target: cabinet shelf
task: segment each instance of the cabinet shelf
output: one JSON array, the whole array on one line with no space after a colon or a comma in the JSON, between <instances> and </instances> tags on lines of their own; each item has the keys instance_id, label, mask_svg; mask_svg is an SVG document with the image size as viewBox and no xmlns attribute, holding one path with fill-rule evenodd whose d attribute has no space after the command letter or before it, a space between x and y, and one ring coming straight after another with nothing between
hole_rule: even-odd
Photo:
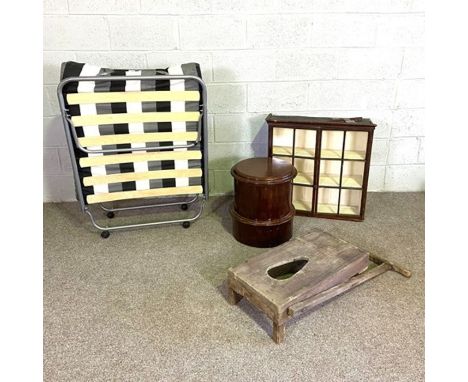
<instances>
[{"instance_id":1,"label":"cabinet shelf","mask_svg":"<svg viewBox=\"0 0 468 382\"><path fill-rule=\"evenodd\" d=\"M332 204L318 203L317 206L317 212L320 213L336 214L338 210L338 205Z\"/></svg>"},{"instance_id":2,"label":"cabinet shelf","mask_svg":"<svg viewBox=\"0 0 468 382\"><path fill-rule=\"evenodd\" d=\"M359 206L341 205L340 206L340 215L359 215L360 210Z\"/></svg>"},{"instance_id":3,"label":"cabinet shelf","mask_svg":"<svg viewBox=\"0 0 468 382\"><path fill-rule=\"evenodd\" d=\"M365 151L355 150L345 150L344 155L344 159L347 160L365 160L366 156L366 152Z\"/></svg>"},{"instance_id":4,"label":"cabinet shelf","mask_svg":"<svg viewBox=\"0 0 468 382\"><path fill-rule=\"evenodd\" d=\"M280 116L270 114L266 119L269 135L269 155L280 157L295 166L297 174L293 181L292 201L297 211L301 211L300 215L359 221L364 219L364 215L368 181L373 134L376 125L371 120L364 118L339 118ZM320 151L315 150L320 146Z\"/></svg>"},{"instance_id":5,"label":"cabinet shelf","mask_svg":"<svg viewBox=\"0 0 468 382\"><path fill-rule=\"evenodd\" d=\"M297 175L294 179L293 182L299 184L309 185L313 185L313 178L314 174L310 172L300 172L298 171Z\"/></svg>"},{"instance_id":6,"label":"cabinet shelf","mask_svg":"<svg viewBox=\"0 0 468 382\"><path fill-rule=\"evenodd\" d=\"M293 148L290 146L273 146L273 147L272 151L273 155L281 155L292 156L293 154Z\"/></svg>"},{"instance_id":7,"label":"cabinet shelf","mask_svg":"<svg viewBox=\"0 0 468 382\"><path fill-rule=\"evenodd\" d=\"M339 182L340 178L339 174L321 174L319 180L319 186L334 187L340 187L340 183ZM359 189L362 187L362 176L343 176L341 187L346 188ZM314 173L302 172L298 172L296 177L295 177L293 183L301 185L310 185L310 186L314 184L313 177Z\"/></svg>"},{"instance_id":8,"label":"cabinet shelf","mask_svg":"<svg viewBox=\"0 0 468 382\"><path fill-rule=\"evenodd\" d=\"M337 214L338 212L338 205L334 204L317 203L317 211L318 213L329 214ZM340 215L359 215L360 208L358 206L340 205Z\"/></svg>"},{"instance_id":9,"label":"cabinet shelf","mask_svg":"<svg viewBox=\"0 0 468 382\"><path fill-rule=\"evenodd\" d=\"M342 158L342 150L322 149L320 153L321 159L338 160L342 159L352 161L365 161L366 152L359 150L345 150L344 154L344 158ZM273 146L272 151L272 155L289 156L293 156L293 146ZM304 148L296 147L294 154L294 156L305 158L315 158L315 149L309 148Z\"/></svg>"},{"instance_id":10,"label":"cabinet shelf","mask_svg":"<svg viewBox=\"0 0 468 382\"><path fill-rule=\"evenodd\" d=\"M344 153L343 159L348 160L357 160L361 161L365 160L366 153L365 151L357 150L345 150ZM322 149L320 155L321 159L342 159L342 150Z\"/></svg>"},{"instance_id":11,"label":"cabinet shelf","mask_svg":"<svg viewBox=\"0 0 468 382\"><path fill-rule=\"evenodd\" d=\"M305 211L311 211L312 207L311 201L299 200L293 200L293 206L294 206L296 210Z\"/></svg>"},{"instance_id":12,"label":"cabinet shelf","mask_svg":"<svg viewBox=\"0 0 468 382\"><path fill-rule=\"evenodd\" d=\"M319 185L322 186L340 187L340 178L339 174L320 174ZM362 176L343 176L342 181L341 187L352 188L362 188Z\"/></svg>"}]
</instances>

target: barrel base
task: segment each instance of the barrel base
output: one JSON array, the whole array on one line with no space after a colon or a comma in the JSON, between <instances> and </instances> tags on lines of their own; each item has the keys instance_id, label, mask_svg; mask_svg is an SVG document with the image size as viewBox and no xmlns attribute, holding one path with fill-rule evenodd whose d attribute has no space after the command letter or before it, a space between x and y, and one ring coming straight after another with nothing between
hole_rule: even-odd
<instances>
[{"instance_id":1,"label":"barrel base","mask_svg":"<svg viewBox=\"0 0 468 382\"><path fill-rule=\"evenodd\" d=\"M246 222L245 220L241 221L236 215L231 213L233 225L233 235L237 241L253 247L266 248L274 247L288 241L292 237L293 219L277 224L265 224L265 222Z\"/></svg>"}]
</instances>

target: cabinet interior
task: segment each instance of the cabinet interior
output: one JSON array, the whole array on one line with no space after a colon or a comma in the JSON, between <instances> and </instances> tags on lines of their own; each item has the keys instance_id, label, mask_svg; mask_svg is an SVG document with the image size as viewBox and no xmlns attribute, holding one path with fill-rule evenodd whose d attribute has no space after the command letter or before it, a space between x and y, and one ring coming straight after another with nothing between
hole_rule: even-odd
<instances>
[{"instance_id":1,"label":"cabinet interior","mask_svg":"<svg viewBox=\"0 0 468 382\"><path fill-rule=\"evenodd\" d=\"M297 211L303 211L308 214L322 214L352 216L360 216L367 155L366 151L369 143L369 131L363 131L314 127L306 128L271 126L271 155L286 160L294 165L297 170L297 175L293 181L293 190L292 194L293 204ZM321 138L318 146L317 137ZM315 151L320 145L320 152ZM314 209L314 200L317 204Z\"/></svg>"}]
</instances>

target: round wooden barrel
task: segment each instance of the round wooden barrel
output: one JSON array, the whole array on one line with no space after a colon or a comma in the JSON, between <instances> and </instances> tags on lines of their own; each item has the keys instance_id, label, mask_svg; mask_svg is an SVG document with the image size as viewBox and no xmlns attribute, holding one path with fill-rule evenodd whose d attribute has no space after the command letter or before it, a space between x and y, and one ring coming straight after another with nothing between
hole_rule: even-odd
<instances>
[{"instance_id":1,"label":"round wooden barrel","mask_svg":"<svg viewBox=\"0 0 468 382\"><path fill-rule=\"evenodd\" d=\"M297 172L293 165L286 161L275 158L252 158L241 161L231 168L231 174L234 178L234 191L235 199L230 211L233 223L233 235L239 242L256 247L274 247L291 239L293 221L295 210L292 204L292 179L296 176Z\"/></svg>"}]
</instances>

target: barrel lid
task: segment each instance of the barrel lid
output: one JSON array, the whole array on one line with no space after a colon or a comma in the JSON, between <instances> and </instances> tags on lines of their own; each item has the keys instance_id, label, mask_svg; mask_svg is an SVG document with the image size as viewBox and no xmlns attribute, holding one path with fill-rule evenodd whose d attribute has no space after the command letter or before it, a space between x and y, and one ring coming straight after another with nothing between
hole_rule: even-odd
<instances>
[{"instance_id":1,"label":"barrel lid","mask_svg":"<svg viewBox=\"0 0 468 382\"><path fill-rule=\"evenodd\" d=\"M258 157L260 158L252 158L243 160L232 167L231 172L233 176L247 179L258 182L269 182L288 181L296 176L297 172L292 164L282 159L274 158Z\"/></svg>"}]
</instances>

